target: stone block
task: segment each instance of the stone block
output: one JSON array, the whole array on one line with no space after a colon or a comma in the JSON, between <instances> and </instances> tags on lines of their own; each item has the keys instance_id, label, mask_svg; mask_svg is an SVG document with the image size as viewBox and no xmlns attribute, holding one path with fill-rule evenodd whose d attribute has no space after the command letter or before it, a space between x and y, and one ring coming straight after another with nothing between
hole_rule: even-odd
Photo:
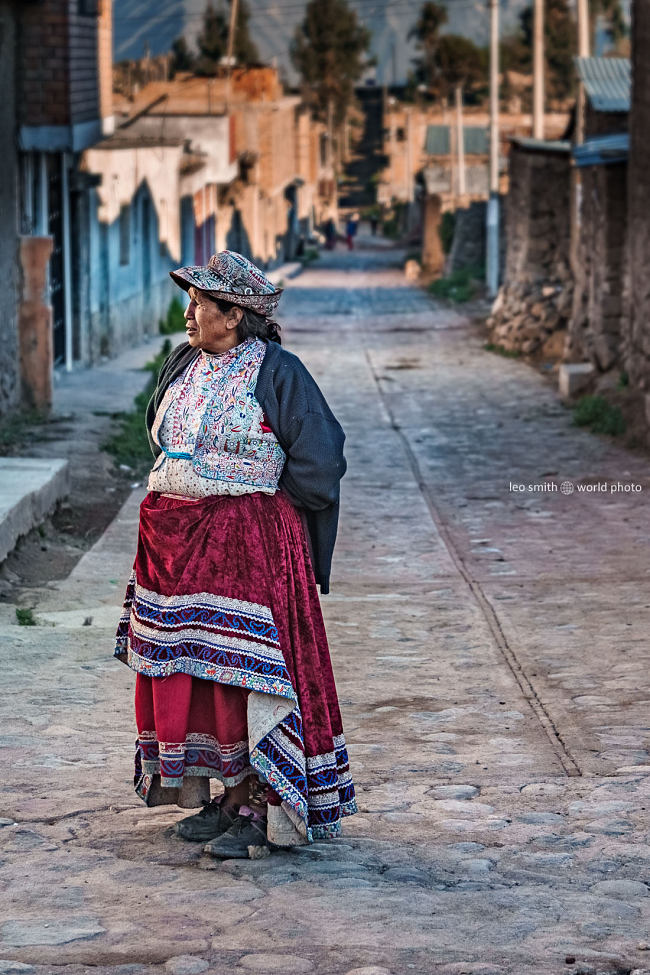
<instances>
[{"instance_id":1,"label":"stone block","mask_svg":"<svg viewBox=\"0 0 650 975\"><path fill-rule=\"evenodd\" d=\"M603 316L609 316L620 317L622 310L622 299L620 295L610 294L602 297L600 303L601 312Z\"/></svg>"},{"instance_id":2,"label":"stone block","mask_svg":"<svg viewBox=\"0 0 650 975\"><path fill-rule=\"evenodd\" d=\"M405 279L410 282L414 282L418 280L421 270L420 264L417 260L411 259L406 261L404 268Z\"/></svg>"},{"instance_id":3,"label":"stone block","mask_svg":"<svg viewBox=\"0 0 650 975\"><path fill-rule=\"evenodd\" d=\"M560 365L558 377L559 391L561 397L570 398L582 389L588 384L595 372L594 367L592 363L564 363Z\"/></svg>"},{"instance_id":4,"label":"stone block","mask_svg":"<svg viewBox=\"0 0 650 975\"><path fill-rule=\"evenodd\" d=\"M566 330L557 330L550 335L544 342L540 350L543 357L559 361L563 355L566 337Z\"/></svg>"},{"instance_id":5,"label":"stone block","mask_svg":"<svg viewBox=\"0 0 650 975\"><path fill-rule=\"evenodd\" d=\"M14 547L18 539L39 524L52 511L59 500L66 496L69 490L69 464L66 459L22 458L0 458L0 563Z\"/></svg>"},{"instance_id":6,"label":"stone block","mask_svg":"<svg viewBox=\"0 0 650 975\"><path fill-rule=\"evenodd\" d=\"M644 402L646 422L650 427L650 393L644 393Z\"/></svg>"},{"instance_id":7,"label":"stone block","mask_svg":"<svg viewBox=\"0 0 650 975\"><path fill-rule=\"evenodd\" d=\"M593 342L593 349L598 362L599 367L603 371L610 369L615 363L618 357L618 337L606 334L602 334L594 337Z\"/></svg>"}]
</instances>

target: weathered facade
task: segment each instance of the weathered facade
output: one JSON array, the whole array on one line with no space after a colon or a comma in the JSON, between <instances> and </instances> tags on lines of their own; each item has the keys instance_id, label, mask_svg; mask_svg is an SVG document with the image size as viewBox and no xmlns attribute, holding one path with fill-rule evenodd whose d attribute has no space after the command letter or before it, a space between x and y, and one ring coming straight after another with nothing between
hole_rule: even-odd
<instances>
[{"instance_id":1,"label":"weathered facade","mask_svg":"<svg viewBox=\"0 0 650 975\"><path fill-rule=\"evenodd\" d=\"M487 323L492 341L508 349L530 354L539 353L557 358L561 355L572 305L573 282L570 266L570 144L566 142L546 142L530 139L513 139L510 156L509 189L506 206L506 217L508 229L504 280Z\"/></svg>"},{"instance_id":2,"label":"weathered facade","mask_svg":"<svg viewBox=\"0 0 650 975\"><path fill-rule=\"evenodd\" d=\"M272 266L292 258L327 206L332 206L333 169L321 155L322 126L314 122L297 96L285 96L275 68L236 69L231 79L182 76L168 82L156 82L142 88L131 102L122 99L123 123L136 116L139 130L149 133L190 138L192 149L204 156L206 181L217 188L207 254L226 247L240 251L265 266Z\"/></svg>"},{"instance_id":3,"label":"weathered facade","mask_svg":"<svg viewBox=\"0 0 650 975\"><path fill-rule=\"evenodd\" d=\"M17 11L18 4L2 1L0 5L0 87L3 93L0 103L0 135L3 145L3 173L0 182L0 273L3 283L0 293L0 413L17 406L20 396L20 376L17 322L18 308L18 214L16 202L18 182L18 170L16 102L15 91Z\"/></svg>"},{"instance_id":4,"label":"weathered facade","mask_svg":"<svg viewBox=\"0 0 650 975\"><path fill-rule=\"evenodd\" d=\"M73 363L83 357L84 291L88 286L85 257L87 214L93 189L80 174L78 168L81 152L112 128L111 88L112 76L111 29L111 3L105 0L100 4L89 0L45 0L23 6L20 21L17 82L21 177L21 227L22 233L53 236L53 249L49 264L50 298L53 310L53 361L71 370Z\"/></svg>"},{"instance_id":5,"label":"weathered facade","mask_svg":"<svg viewBox=\"0 0 650 975\"><path fill-rule=\"evenodd\" d=\"M581 188L573 305L564 357L566 361L590 361L598 371L605 371L620 363L622 358L622 331L627 213L627 159L614 157L610 159L595 158L598 145L608 141L601 138L588 142L576 152L581 171Z\"/></svg>"},{"instance_id":6,"label":"weathered facade","mask_svg":"<svg viewBox=\"0 0 650 975\"><path fill-rule=\"evenodd\" d=\"M630 115L630 134L628 180L628 272L626 314L623 325L623 333L625 365L631 385L645 395L646 417L650 425L650 291L648 269L650 265L650 168L648 164L650 145L650 23L650 4L635 0L632 9L632 73L633 79Z\"/></svg>"},{"instance_id":7,"label":"weathered facade","mask_svg":"<svg viewBox=\"0 0 650 975\"><path fill-rule=\"evenodd\" d=\"M419 174L429 170L430 192L440 193L443 209L466 205L473 199L485 199L487 195L487 172L489 115L484 109L466 108L463 113L465 164L464 190L459 178L457 118L453 110L399 103L395 98L389 98L385 111L384 140L383 151L387 162L377 192L378 203L411 202L416 194L414 188ZM508 152L510 136L525 136L531 129L531 115L502 113L500 117L501 148L504 155ZM548 113L545 120L545 128L549 139L561 138L568 124L568 114Z\"/></svg>"},{"instance_id":8,"label":"weathered facade","mask_svg":"<svg viewBox=\"0 0 650 975\"><path fill-rule=\"evenodd\" d=\"M183 168L193 169L181 139L154 139L129 130L119 131L84 153L83 168L98 179L87 215L87 271L89 282L85 312L86 325L80 357L85 361L95 361L102 355L111 355L146 336L158 333L158 321L163 318L175 289L168 274L171 267L183 263L183 256L193 263L195 230L193 206L188 211L180 205L184 197L193 203L194 190L202 191L206 183L196 175L203 170L202 164L186 178ZM190 226L183 227L182 218L187 212ZM183 239L188 242L188 253L183 254Z\"/></svg>"},{"instance_id":9,"label":"weathered facade","mask_svg":"<svg viewBox=\"0 0 650 975\"><path fill-rule=\"evenodd\" d=\"M29 317L21 312L24 291L22 278L28 273L47 280L47 294L40 298L53 306L53 343L37 343L44 356L52 356L40 364L39 389L46 389L55 362L71 368L76 356L82 324L79 319L77 297L84 284L74 277L82 261L78 223L86 205L87 186L78 177L77 165L81 151L111 126L111 6L109 0L100 3L80 0L44 0L13 3L4 1L0 6L2 55L0 59L3 97L0 115L3 140L3 178L0 193L0 262L6 283L2 321L2 379L0 383L0 412L32 399L26 377L21 377L19 349L34 348L19 331L29 326ZM52 247L20 245L19 238L52 238ZM35 376L34 355L30 356L29 375ZM46 262L43 268L33 266L38 259Z\"/></svg>"},{"instance_id":10,"label":"weathered facade","mask_svg":"<svg viewBox=\"0 0 650 975\"><path fill-rule=\"evenodd\" d=\"M574 216L574 297L564 358L568 362L589 361L599 373L620 366L622 359L622 331L627 215L627 175L629 88L629 60L621 58L584 58L578 60L578 72L587 92L583 124L584 141L573 148L573 156L576 167L574 186L575 199L570 211Z\"/></svg>"}]
</instances>

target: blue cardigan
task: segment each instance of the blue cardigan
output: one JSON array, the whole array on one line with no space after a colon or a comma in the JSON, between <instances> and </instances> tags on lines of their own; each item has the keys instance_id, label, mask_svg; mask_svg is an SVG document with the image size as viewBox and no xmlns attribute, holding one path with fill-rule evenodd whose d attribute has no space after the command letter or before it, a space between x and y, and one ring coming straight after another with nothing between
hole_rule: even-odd
<instances>
[{"instance_id":1,"label":"blue cardigan","mask_svg":"<svg viewBox=\"0 0 650 975\"><path fill-rule=\"evenodd\" d=\"M343 451L345 435L315 381L298 357L281 347L278 343L269 341L258 375L255 396L263 410L274 433L287 456L280 482L280 486L296 506L304 510L308 531L316 580L323 594L328 593L331 562L337 532L339 508L339 483L347 467ZM201 351L184 342L173 350L162 365L156 388L147 406L146 420L150 446L155 457L161 452L151 436L152 425L166 389Z\"/></svg>"}]
</instances>

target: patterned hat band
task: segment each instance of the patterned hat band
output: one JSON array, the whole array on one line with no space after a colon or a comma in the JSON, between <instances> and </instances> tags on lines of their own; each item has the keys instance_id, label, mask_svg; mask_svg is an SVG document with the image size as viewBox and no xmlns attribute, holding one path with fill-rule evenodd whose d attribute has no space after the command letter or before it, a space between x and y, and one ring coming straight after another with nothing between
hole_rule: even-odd
<instances>
[{"instance_id":1,"label":"patterned hat band","mask_svg":"<svg viewBox=\"0 0 650 975\"><path fill-rule=\"evenodd\" d=\"M210 257L207 266L188 266L169 272L174 282L187 292L191 286L208 293L211 297L220 298L268 317L274 312L284 289L277 289L261 270L244 256L234 251L225 250Z\"/></svg>"}]
</instances>

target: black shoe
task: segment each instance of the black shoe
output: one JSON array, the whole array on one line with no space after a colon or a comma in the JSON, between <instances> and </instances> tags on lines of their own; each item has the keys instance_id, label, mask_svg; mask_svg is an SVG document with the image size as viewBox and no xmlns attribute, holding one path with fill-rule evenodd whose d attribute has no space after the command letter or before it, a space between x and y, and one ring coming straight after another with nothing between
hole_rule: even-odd
<instances>
[{"instance_id":1,"label":"black shoe","mask_svg":"<svg viewBox=\"0 0 650 975\"><path fill-rule=\"evenodd\" d=\"M212 856L220 859L241 858L248 859L250 854L249 847L262 848L268 848L267 837L267 820L247 806L241 806L238 814L228 829L204 846L204 851Z\"/></svg>"},{"instance_id":2,"label":"black shoe","mask_svg":"<svg viewBox=\"0 0 650 975\"><path fill-rule=\"evenodd\" d=\"M203 801L203 808L197 813L187 817L176 823L174 828L177 835L186 840L193 842L204 842L215 838L226 832L233 823L237 815L233 807L224 807L222 803L222 797L208 801Z\"/></svg>"}]
</instances>

